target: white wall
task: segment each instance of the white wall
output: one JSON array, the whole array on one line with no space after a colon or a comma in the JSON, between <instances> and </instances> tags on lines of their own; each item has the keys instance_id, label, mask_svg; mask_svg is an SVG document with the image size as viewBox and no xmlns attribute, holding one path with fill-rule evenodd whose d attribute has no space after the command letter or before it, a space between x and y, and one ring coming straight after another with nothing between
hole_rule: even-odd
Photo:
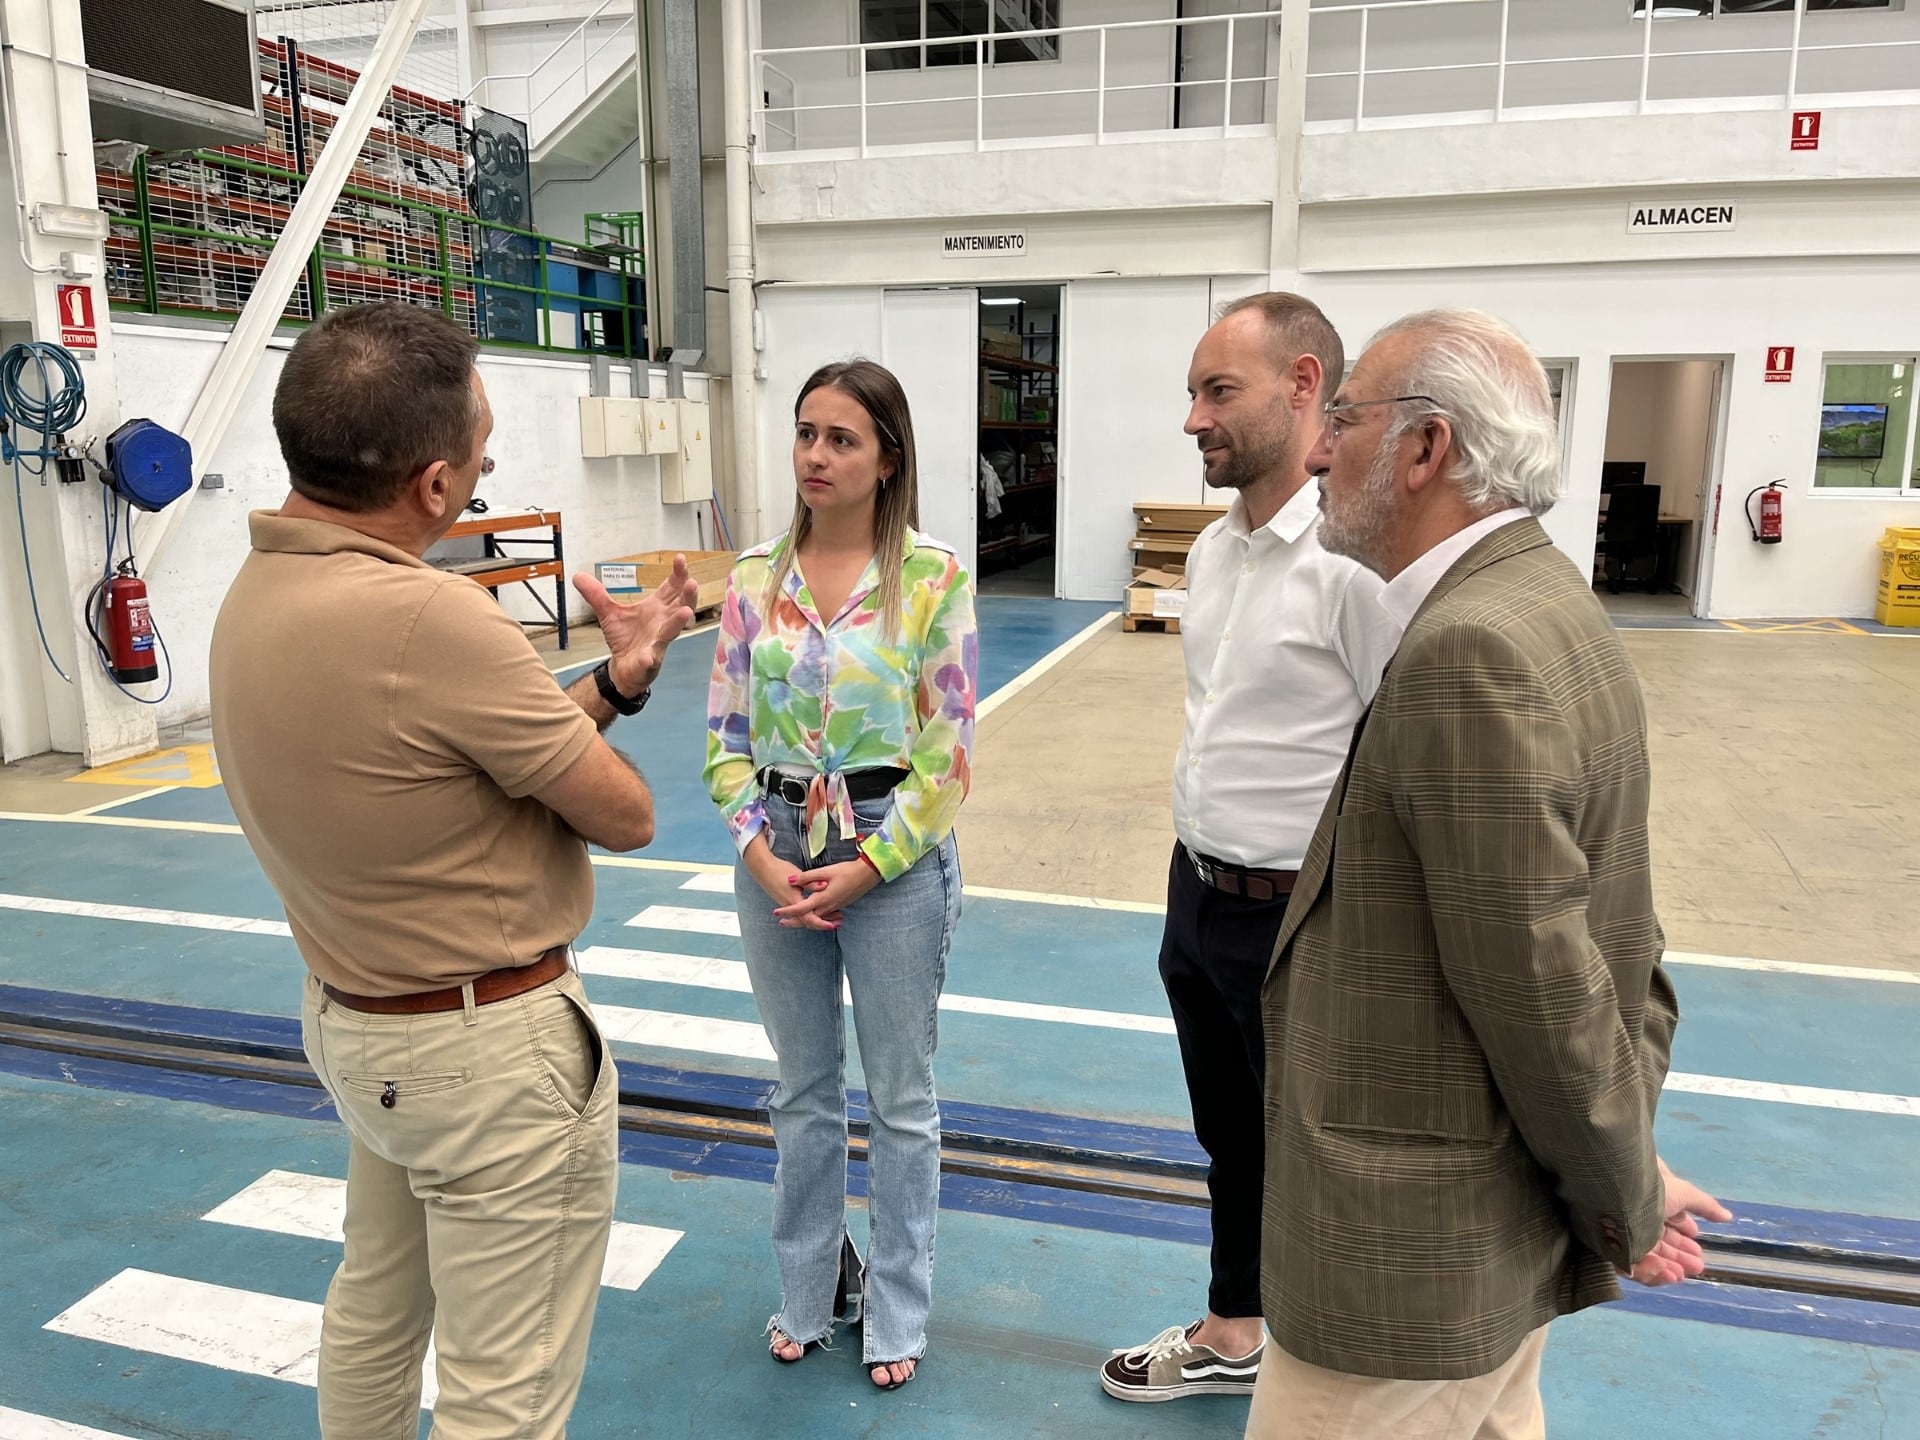
<instances>
[{"instance_id":1,"label":"white wall","mask_svg":"<svg viewBox=\"0 0 1920 1440\"><path fill-rule=\"evenodd\" d=\"M763 519L761 536L736 535L742 549L785 530L793 513L795 491L791 459L794 402L805 379L819 366L833 360L880 357L883 343L883 291L876 286L809 289L772 286L759 292L765 339L758 411L760 508Z\"/></svg>"},{"instance_id":2,"label":"white wall","mask_svg":"<svg viewBox=\"0 0 1920 1440\"><path fill-rule=\"evenodd\" d=\"M1468 305L1488 310L1515 325L1539 354L1570 359L1577 370L1569 426L1569 492L1547 519L1547 529L1583 570L1592 564L1600 464L1605 454L1612 358L1728 355L1719 530L1709 587L1708 613L1717 617L1870 616L1879 563L1875 543L1886 525L1920 525L1920 500L1814 493L1812 484L1823 353L1914 355L1920 348L1920 271L1909 260L1861 258L1657 263L1311 275L1304 285L1339 328L1352 354L1378 326L1408 312L1437 305ZM1785 477L1785 543L1773 547L1751 544L1739 512L1740 499L1753 487ZM1762 373L1769 345L1797 346L1793 383L1766 384Z\"/></svg>"},{"instance_id":3,"label":"white wall","mask_svg":"<svg viewBox=\"0 0 1920 1440\"><path fill-rule=\"evenodd\" d=\"M594 560L652 549L698 547L695 507L660 504L657 459L585 460L579 454L577 398L589 392L586 361L532 359L487 352L479 363L496 419L489 451L499 466L479 491L495 511L542 508L562 511L569 572L588 569ZM288 489L270 418L271 397L290 341L271 345L219 450L211 457L196 457L196 471L223 474L227 488L198 494L147 579L176 673L173 689L158 718L163 726L197 719L208 712L207 650L217 608L248 547L246 516L250 510L278 507ZM226 332L153 327L117 318L112 337L120 367L124 412L177 428L212 364ZM539 612L529 597L516 587L499 592L512 614L531 619ZM576 619L590 613L569 587L570 611ZM653 372L653 394L664 393L664 373ZM690 383L689 394L702 397L704 382ZM624 367L616 367L616 392L625 380Z\"/></svg>"},{"instance_id":4,"label":"white wall","mask_svg":"<svg viewBox=\"0 0 1920 1440\"><path fill-rule=\"evenodd\" d=\"M1077 280L1068 287L1064 313L1061 474L1064 486L1056 581L1063 597L1075 599L1117 599L1132 575L1128 543L1135 531L1134 503L1141 501L1198 501L1202 492L1201 467L1194 441L1181 430L1189 407L1185 389L1191 348L1210 323L1211 288L1204 276L1153 280Z\"/></svg>"}]
</instances>

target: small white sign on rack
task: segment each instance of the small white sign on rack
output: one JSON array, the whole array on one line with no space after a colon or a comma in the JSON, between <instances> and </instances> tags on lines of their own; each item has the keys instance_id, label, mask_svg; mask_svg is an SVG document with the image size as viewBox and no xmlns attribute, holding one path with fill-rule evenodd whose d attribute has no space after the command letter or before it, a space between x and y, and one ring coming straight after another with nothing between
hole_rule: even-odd
<instances>
[{"instance_id":1,"label":"small white sign on rack","mask_svg":"<svg viewBox=\"0 0 1920 1440\"><path fill-rule=\"evenodd\" d=\"M1023 256L1027 251L1027 237L1024 231L982 231L948 232L941 236L941 253L948 258L986 258Z\"/></svg>"}]
</instances>

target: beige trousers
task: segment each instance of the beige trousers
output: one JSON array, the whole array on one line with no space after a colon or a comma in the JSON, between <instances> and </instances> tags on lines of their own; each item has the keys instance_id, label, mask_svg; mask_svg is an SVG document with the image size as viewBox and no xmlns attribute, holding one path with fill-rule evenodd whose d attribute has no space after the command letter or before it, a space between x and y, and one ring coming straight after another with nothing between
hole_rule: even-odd
<instances>
[{"instance_id":1,"label":"beige trousers","mask_svg":"<svg viewBox=\"0 0 1920 1440\"><path fill-rule=\"evenodd\" d=\"M1301 1362L1269 1339L1255 1388L1246 1435L1249 1440L1544 1440L1545 1428L1539 1389L1540 1362L1548 1327L1533 1330L1510 1361L1489 1374L1464 1380L1420 1381L1381 1379L1340 1373Z\"/></svg>"},{"instance_id":2,"label":"beige trousers","mask_svg":"<svg viewBox=\"0 0 1920 1440\"><path fill-rule=\"evenodd\" d=\"M310 976L303 1005L305 1050L350 1133L344 1257L327 1293L319 1365L319 1415L322 1440L416 1440L422 1394L422 1366L430 1336L438 1349L432 1440L561 1440L581 1381L610 1227L617 1177L617 1076L576 974L569 972L548 985L491 1005L423 1016L381 1016L352 1011L328 1000Z\"/></svg>"}]
</instances>

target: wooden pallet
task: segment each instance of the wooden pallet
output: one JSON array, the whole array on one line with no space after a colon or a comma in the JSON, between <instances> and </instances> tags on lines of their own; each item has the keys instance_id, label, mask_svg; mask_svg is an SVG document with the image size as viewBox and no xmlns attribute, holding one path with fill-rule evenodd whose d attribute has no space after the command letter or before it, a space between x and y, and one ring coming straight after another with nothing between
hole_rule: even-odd
<instances>
[{"instance_id":1,"label":"wooden pallet","mask_svg":"<svg viewBox=\"0 0 1920 1440\"><path fill-rule=\"evenodd\" d=\"M1180 634L1180 620L1174 617L1156 617L1143 615L1125 614L1123 618L1123 633L1129 633L1144 630L1150 633Z\"/></svg>"}]
</instances>

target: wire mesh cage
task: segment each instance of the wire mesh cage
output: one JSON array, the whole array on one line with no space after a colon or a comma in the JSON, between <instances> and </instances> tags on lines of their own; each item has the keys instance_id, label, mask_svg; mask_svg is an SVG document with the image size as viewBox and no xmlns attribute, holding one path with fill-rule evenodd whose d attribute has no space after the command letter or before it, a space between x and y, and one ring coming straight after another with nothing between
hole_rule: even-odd
<instances>
[{"instance_id":1,"label":"wire mesh cage","mask_svg":"<svg viewBox=\"0 0 1920 1440\"><path fill-rule=\"evenodd\" d=\"M590 288L580 264L548 265L553 242L534 231L526 123L445 97L458 90L454 28L433 20L415 36L283 313L289 322L311 321L329 307L391 298L440 309L482 340L547 348L604 348L643 354L644 296L638 291L595 303L624 313L587 317L578 298ZM152 313L238 314L251 296L314 167L333 139L362 71L392 17L392 0L284 0L259 6L258 70L267 125L261 141L216 149L142 154L136 146L103 144L95 157L102 205L108 211L107 284L113 302Z\"/></svg>"}]
</instances>

